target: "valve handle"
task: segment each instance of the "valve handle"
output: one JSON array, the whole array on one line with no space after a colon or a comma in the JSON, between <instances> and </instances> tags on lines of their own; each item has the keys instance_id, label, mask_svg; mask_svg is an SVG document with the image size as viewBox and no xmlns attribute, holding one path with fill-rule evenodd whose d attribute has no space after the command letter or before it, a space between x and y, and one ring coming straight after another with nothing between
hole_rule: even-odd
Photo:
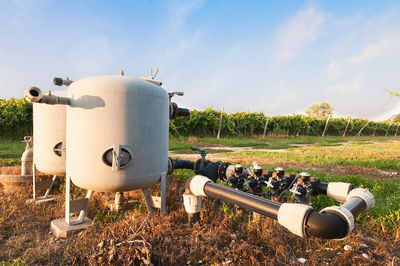
<instances>
[{"instance_id":1,"label":"valve handle","mask_svg":"<svg viewBox=\"0 0 400 266\"><path fill-rule=\"evenodd\" d=\"M203 150L200 148L193 146L191 146L191 149L194 151L198 151L200 154L202 158L202 160L205 160L206 158L207 153Z\"/></svg>"}]
</instances>

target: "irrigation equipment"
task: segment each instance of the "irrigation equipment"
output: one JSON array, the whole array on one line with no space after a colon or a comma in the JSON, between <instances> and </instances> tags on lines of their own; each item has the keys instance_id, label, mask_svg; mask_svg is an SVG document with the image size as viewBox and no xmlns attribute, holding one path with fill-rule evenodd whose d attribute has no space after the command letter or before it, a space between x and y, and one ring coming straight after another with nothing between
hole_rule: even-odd
<instances>
[{"instance_id":1,"label":"irrigation equipment","mask_svg":"<svg viewBox=\"0 0 400 266\"><path fill-rule=\"evenodd\" d=\"M162 215L165 215L166 176L176 169L192 169L196 175L188 181L183 195L184 205L191 222L199 218L201 207L201 197L214 197L240 206L274 219L294 234L304 237L315 237L340 239L349 235L354 227L354 219L362 212L368 211L376 204L373 195L365 189L355 188L349 183L324 183L306 173L296 175L286 173L284 169L278 167L273 171L265 171L256 163L246 169L239 164L233 166L226 162L212 162L206 159L207 153L199 148L191 147L200 153L201 158L194 162L168 158L169 119L190 115L189 109L181 108L171 100L175 94L182 96L182 92L167 93L161 86L162 82L155 80L158 69L153 75L153 68L151 76L135 79L122 75L89 77L77 81L54 79L55 85L67 85L68 89L65 95L43 94L41 90L35 87L28 88L25 92L25 98L34 103L51 106L62 106L66 111L65 134L66 142L46 148L46 152L65 155L66 193L65 218L52 221L51 228L54 234L59 237L65 237L75 231L83 229L91 224L91 220L85 216L93 191L117 193L115 204L119 206L124 191L141 189L150 213L159 208ZM326 208L318 212L313 209L309 201L310 196L323 194L345 204ZM86 198L70 201L70 187L71 182L80 187L88 190ZM161 197L153 197L147 188L161 182ZM36 119L42 120L46 115L35 112ZM289 203L290 192L293 196L293 203ZM80 212L78 216L70 216L76 212ZM226 185L217 184L218 179ZM37 157L39 167L41 158ZM49 133L42 132L44 137Z\"/></svg>"}]
</instances>

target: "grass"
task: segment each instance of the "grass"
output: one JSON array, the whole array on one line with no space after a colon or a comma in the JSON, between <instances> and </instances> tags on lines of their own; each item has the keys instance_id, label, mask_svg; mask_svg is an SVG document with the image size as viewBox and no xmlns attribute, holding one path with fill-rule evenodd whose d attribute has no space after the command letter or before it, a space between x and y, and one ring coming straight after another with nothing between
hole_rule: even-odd
<instances>
[{"instance_id":1,"label":"grass","mask_svg":"<svg viewBox=\"0 0 400 266\"><path fill-rule=\"evenodd\" d=\"M280 153L257 151L244 151L242 152L236 153L233 155L237 156L257 158L273 160L277 160L286 162L295 163L314 165L321 166L326 166L330 164L334 166L359 166L367 168L374 168L384 170L400 170L400 161L396 158L385 158L365 157L343 156L330 155L318 154L309 154L286 152L288 153ZM230 156L230 154L222 154L225 156Z\"/></svg>"},{"instance_id":2,"label":"grass","mask_svg":"<svg viewBox=\"0 0 400 266\"><path fill-rule=\"evenodd\" d=\"M57 201L48 205L37 206L24 204L31 195L31 189L6 195L0 184L0 265L4 265L47 264L123 264L120 259L136 256L138 251L131 246L124 250L124 241L136 237L149 244L147 251L151 252L151 262L156 265L163 264L199 264L200 260L207 264L258 264L296 264L299 257L306 258L308 264L376 264L395 265L400 263L400 180L368 178L359 174L336 173L324 168L306 169L310 165L324 166L336 157L350 138L335 137L241 138L230 139L198 138L191 137L180 140L170 140L170 149L176 153L197 153L190 150L190 146L209 147L208 153L222 152L212 146L251 147L259 149L288 148L286 153L253 151L233 153L227 147L220 156L246 164L257 161L267 169L273 169L281 163L294 163L292 168L286 166L286 171L292 173L306 171L325 182L348 182L360 187L366 188L374 194L377 205L370 211L357 218L355 231L346 240L338 241L300 238L288 232L271 219L256 221L251 218L251 213L211 198L204 198L200 223L192 227L186 226L186 214L183 209L181 199L184 188L184 181L195 175L192 170L177 170L168 178L167 193L167 216L148 216L143 199L133 207L120 214L111 213L102 203L112 199L112 195L96 192L91 201L88 215L94 222L93 226L81 233L70 237L65 241L58 240L48 233L50 221L64 216L63 181L56 186ZM400 145L399 138L361 137L351 143L337 159L334 164L349 169L354 166L363 168L366 173L381 170L400 170L399 157ZM25 147L25 143L0 141L0 165L17 163ZM318 210L338 203L325 196L311 197L314 209ZM73 198L82 198L86 194L82 189L73 188ZM370 260L362 260L361 253L369 254ZM353 250L343 251L343 245L351 245ZM105 241L107 249L98 247L100 241ZM116 256L108 263L110 253ZM293 144L308 144L302 148ZM114 250L111 243L119 244Z\"/></svg>"},{"instance_id":3,"label":"grass","mask_svg":"<svg viewBox=\"0 0 400 266\"><path fill-rule=\"evenodd\" d=\"M15 141L4 140L0 139L0 157L1 159L12 158L20 158L25 149L25 143L23 143Z\"/></svg>"},{"instance_id":4,"label":"grass","mask_svg":"<svg viewBox=\"0 0 400 266\"><path fill-rule=\"evenodd\" d=\"M20 159L23 152L24 152L26 144L21 142L8 140L0 139L0 167L5 166L12 166L21 163Z\"/></svg>"},{"instance_id":5,"label":"grass","mask_svg":"<svg viewBox=\"0 0 400 266\"><path fill-rule=\"evenodd\" d=\"M193 154L197 154L200 152L196 151L191 150L191 146L196 146L188 143L177 141L170 141L169 144L169 150L174 152L175 153ZM205 150L208 154L225 152L229 152L232 150L224 149L216 149L209 148L205 149L202 150Z\"/></svg>"}]
</instances>

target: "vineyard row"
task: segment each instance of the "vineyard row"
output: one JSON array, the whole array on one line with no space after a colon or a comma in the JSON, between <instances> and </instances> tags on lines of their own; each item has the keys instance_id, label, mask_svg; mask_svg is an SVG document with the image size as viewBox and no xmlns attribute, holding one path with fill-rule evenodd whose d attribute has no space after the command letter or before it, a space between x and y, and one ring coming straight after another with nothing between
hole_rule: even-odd
<instances>
[{"instance_id":1,"label":"vineyard row","mask_svg":"<svg viewBox=\"0 0 400 266\"><path fill-rule=\"evenodd\" d=\"M173 136L217 136L220 126L220 136L225 137L265 135L273 134L276 135L307 135L316 136L327 135L341 136L346 130L346 135L350 136L354 136L363 128L361 135L390 136L397 135L399 128L399 123L383 122L376 122L358 118L330 118L328 122L326 118L320 119L313 117L295 114L290 116L273 116L269 117L262 113L248 113L244 112L230 113L223 113L208 107L205 111L192 110L190 117L180 117L170 122L170 134ZM11 98L6 100L0 98L0 138L5 139L20 139L25 135L32 135L32 104L22 99L17 99Z\"/></svg>"}]
</instances>

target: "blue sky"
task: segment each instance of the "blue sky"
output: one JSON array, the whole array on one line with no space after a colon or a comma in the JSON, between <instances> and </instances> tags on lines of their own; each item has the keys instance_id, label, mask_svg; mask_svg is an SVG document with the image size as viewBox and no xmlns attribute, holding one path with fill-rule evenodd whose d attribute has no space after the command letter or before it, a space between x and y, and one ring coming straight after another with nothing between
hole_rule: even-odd
<instances>
[{"instance_id":1,"label":"blue sky","mask_svg":"<svg viewBox=\"0 0 400 266\"><path fill-rule=\"evenodd\" d=\"M229 112L242 111L260 111L274 115L300 113L308 106L314 103L328 102L334 107L336 116L347 116L383 119L394 113L400 113L399 97L392 99L384 110L377 111L389 97L384 88L395 90L400 89L400 2L386 1L268 1L108 1L90 0L86 1L14 0L1 0L0 8L0 98L22 97L25 88L34 85L46 90L59 90L51 85L53 76L69 77L74 80L93 75L116 74L122 69L130 76L149 75L150 67L159 67L158 77L167 91L183 90L186 96L175 99L179 105L201 110L207 107L222 108Z\"/></svg>"}]
</instances>

